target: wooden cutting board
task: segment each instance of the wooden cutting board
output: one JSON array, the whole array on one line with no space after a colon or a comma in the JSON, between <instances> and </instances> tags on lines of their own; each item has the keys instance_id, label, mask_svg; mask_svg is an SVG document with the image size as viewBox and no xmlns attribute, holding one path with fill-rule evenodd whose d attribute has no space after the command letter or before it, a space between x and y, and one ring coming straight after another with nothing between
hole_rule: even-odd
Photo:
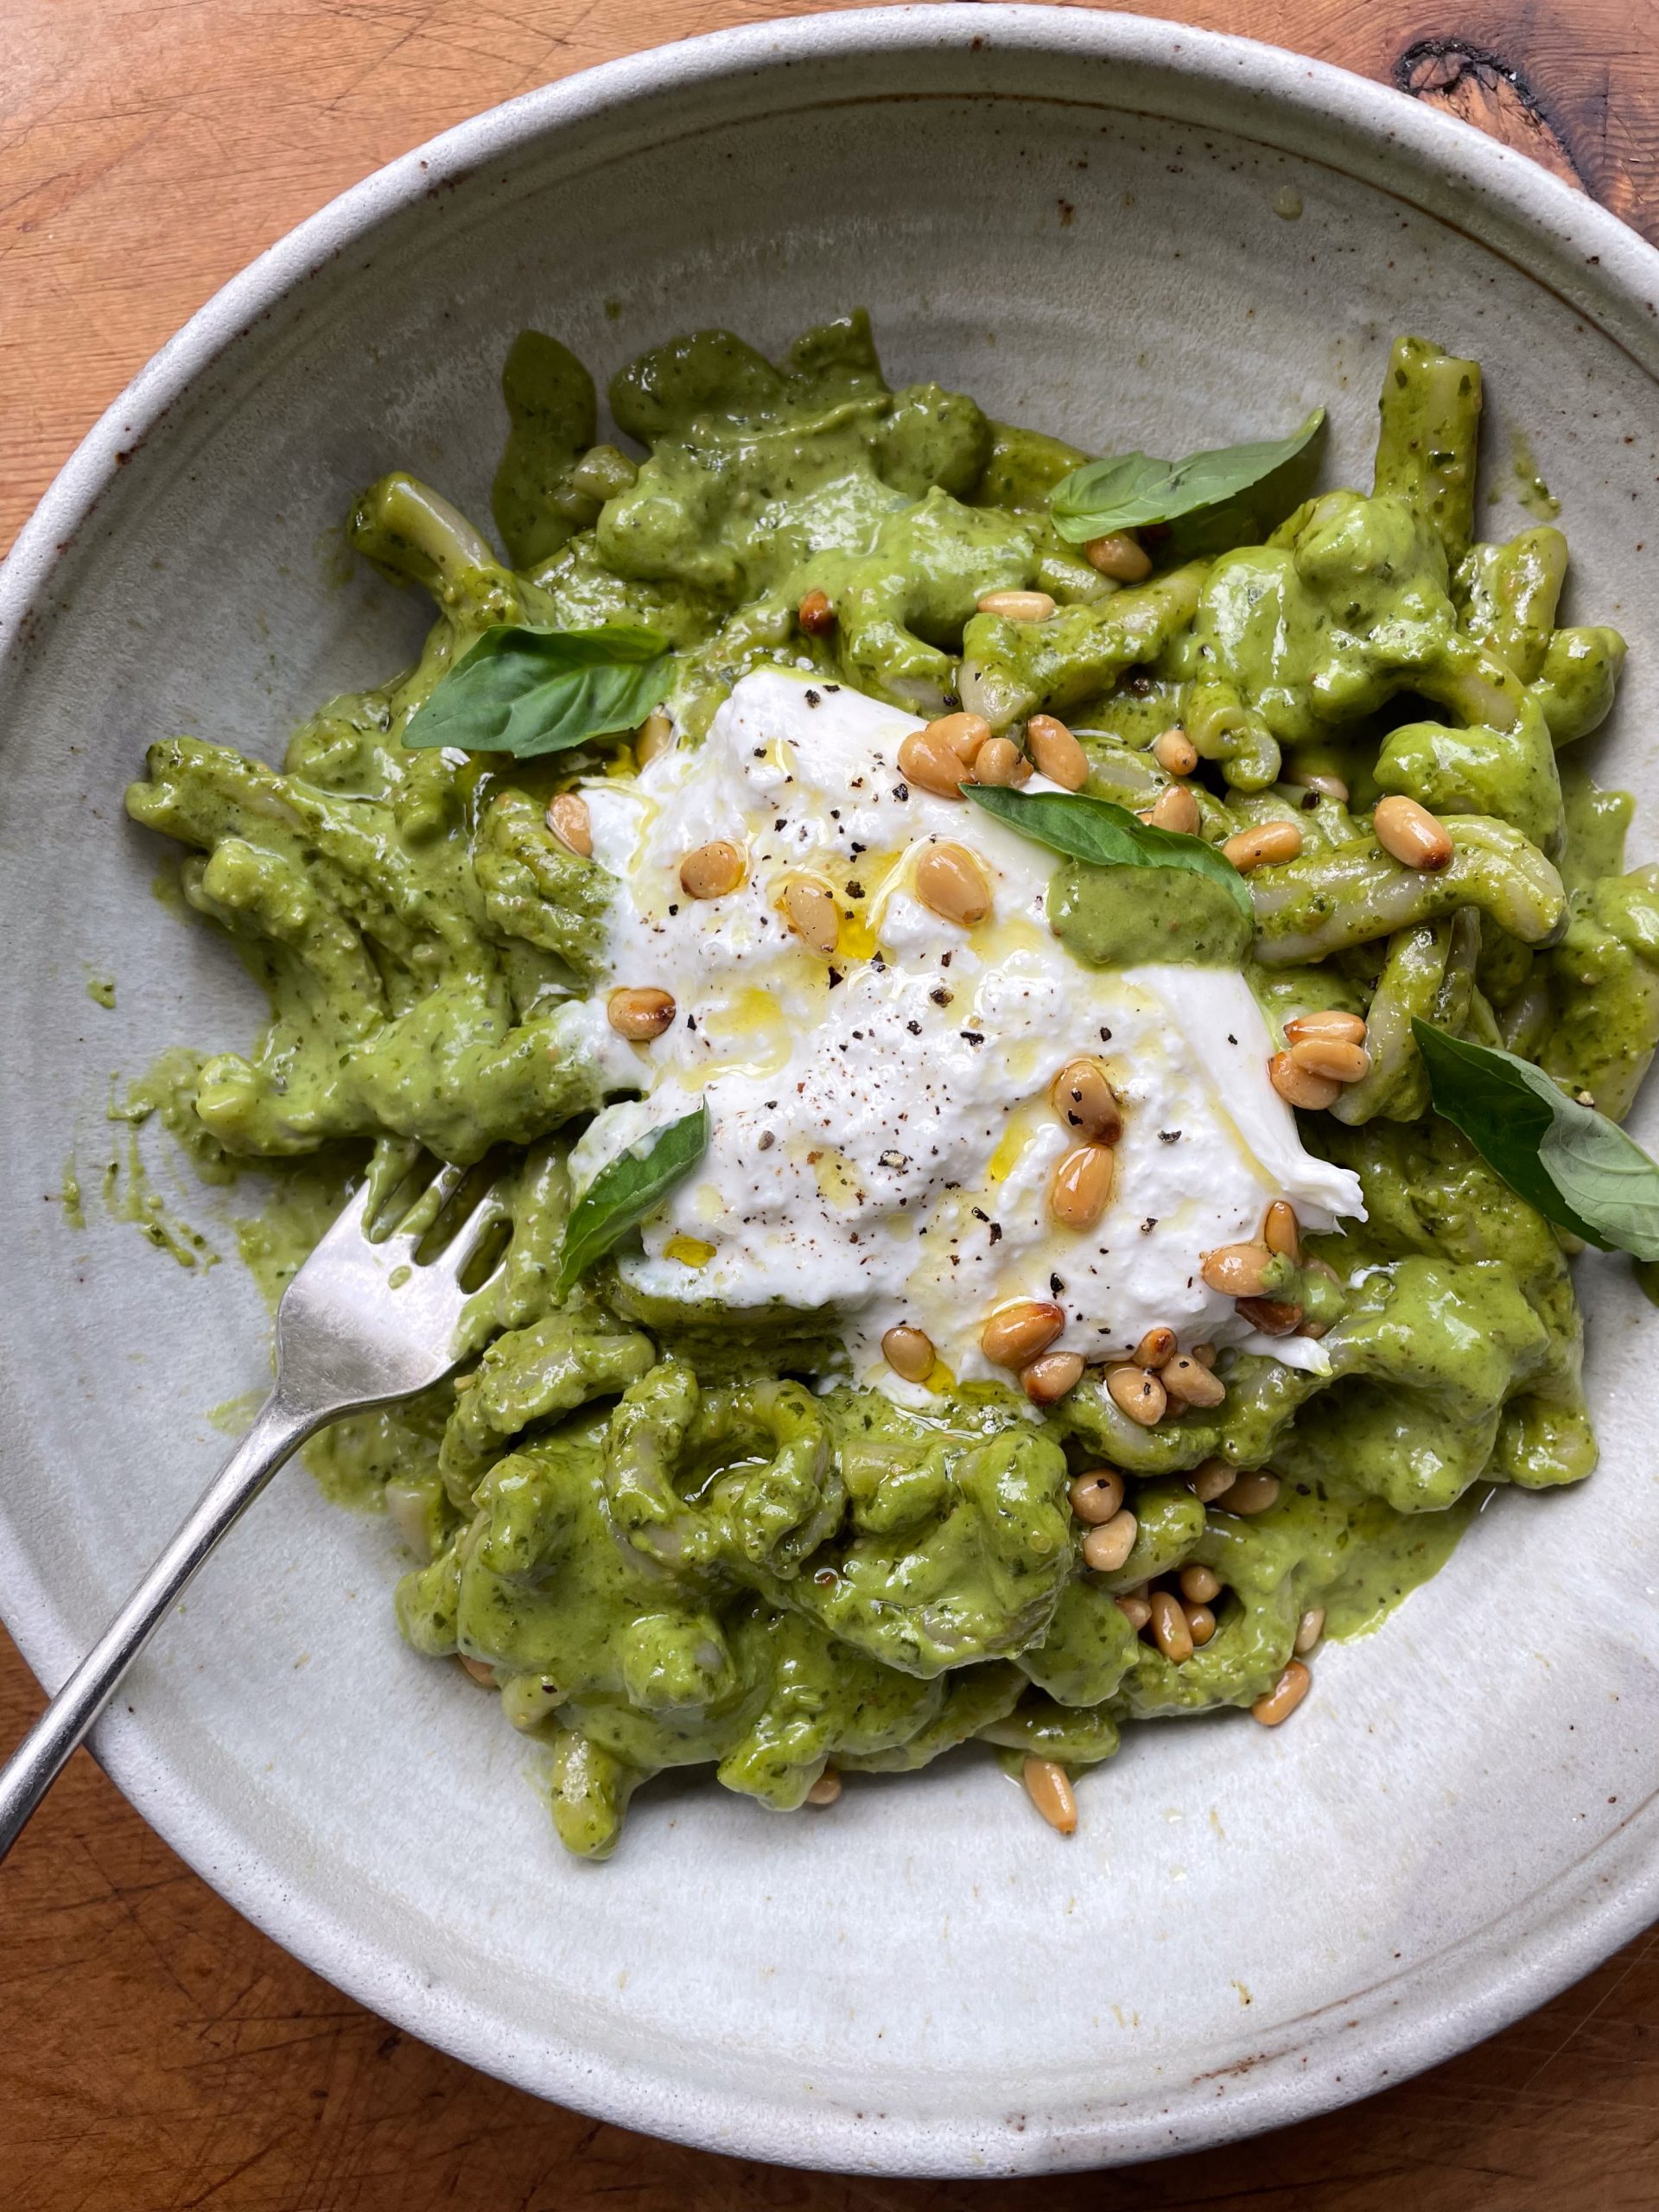
<instances>
[{"instance_id":1,"label":"wooden cutting board","mask_svg":"<svg viewBox=\"0 0 1659 2212\"><path fill-rule=\"evenodd\" d=\"M730 2212L749 2207L803 2212L1649 2212L1659 2206L1659 1935L1650 1934L1531 2019L1446 2067L1357 2107L1253 2142L1116 2175L1011 2184L864 2183L755 2166L663 2145L538 2103L404 2037L304 1971L234 1915L147 1829L83 1753L0 1874L0 2206L3 2212ZM808 11L782 0L5 0L0 6L0 547L9 541L94 416L193 309L264 247L363 174L474 111L614 55L728 24ZM1504 137L1659 238L1659 10L1651 0L1402 0L1391 9L1353 0L1147 0L1145 12L1275 41L1392 84ZM10 1647L0 1657L0 1746L16 1740L41 1700Z\"/></svg>"}]
</instances>

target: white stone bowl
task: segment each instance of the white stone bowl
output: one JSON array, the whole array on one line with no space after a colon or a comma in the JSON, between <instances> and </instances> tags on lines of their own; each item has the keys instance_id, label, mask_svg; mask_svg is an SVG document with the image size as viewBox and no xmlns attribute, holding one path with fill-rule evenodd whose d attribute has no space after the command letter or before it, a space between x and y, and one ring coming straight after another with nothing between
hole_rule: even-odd
<instances>
[{"instance_id":1,"label":"white stone bowl","mask_svg":"<svg viewBox=\"0 0 1659 2212\"><path fill-rule=\"evenodd\" d=\"M170 1042L245 1039L257 1007L223 948L150 895L169 854L124 823L120 792L150 738L186 728L269 753L327 692L379 679L414 643L423 611L362 573L340 583L338 527L354 487L405 461L481 518L503 425L495 379L509 338L529 321L555 329L603 374L646 341L718 321L774 347L813 320L867 302L895 381L931 375L1081 442L1173 451L1279 430L1323 399L1334 413L1333 477L1367 480L1378 377L1393 334L1420 328L1486 365L1493 531L1518 527L1509 454L1522 430L1564 504L1580 609L1630 633L1632 664L1603 773L1647 795L1636 852L1656 850L1659 622L1647 540L1659 424L1659 257L1612 218L1511 152L1370 84L1267 48L1119 15L985 5L842 14L724 34L611 65L493 111L378 174L278 245L200 312L87 437L21 539L0 581L0 728L4 740L0 1119L6 1143L1 1582L8 1621L43 1681L57 1683L226 1448L206 1414L265 1380L267 1325L228 1228L249 1197L177 1187L158 1131L144 1133L159 1189L229 1260L186 1273L98 1204L110 1086ZM526 1776L526 1751L462 1676L403 1648L388 1604L398 1555L387 1524L331 1509L294 1467L203 1575L98 1734L99 1757L143 1815L235 1906L325 1976L413 2033L549 2098L713 2149L861 2172L1004 2174L1131 2161L1287 2122L1402 2078L1503 2025L1583 1973L1659 1913L1659 1659L1648 1313L1620 1262L1585 1263L1603 1466L1580 1490L1497 1502L1444 1573L1370 1640L1320 1655L1315 1694L1281 1733L1232 1717L1132 1730L1121 1758L1081 1786L1082 1832L1054 1839L986 1758L849 1789L833 1814L779 1820L702 1784L645 1792L609 1866L565 1859ZM84 1230L58 1199L71 1154L89 1192ZM87 997L89 973L117 978L114 1012Z\"/></svg>"}]
</instances>

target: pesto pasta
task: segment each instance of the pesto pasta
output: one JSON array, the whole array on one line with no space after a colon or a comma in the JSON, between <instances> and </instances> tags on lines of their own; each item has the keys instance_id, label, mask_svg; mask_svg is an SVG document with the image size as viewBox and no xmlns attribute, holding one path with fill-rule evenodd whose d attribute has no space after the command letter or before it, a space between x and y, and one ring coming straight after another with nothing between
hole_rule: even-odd
<instances>
[{"instance_id":1,"label":"pesto pasta","mask_svg":"<svg viewBox=\"0 0 1659 2212\"><path fill-rule=\"evenodd\" d=\"M833 1802L843 1776L917 1768L969 1739L993 1746L1054 1827L1077 1825L1072 1783L1138 1720L1236 1707L1273 1726L1301 1699L1319 1638L1365 1630L1445 1560L1487 1486L1573 1484L1594 1465L1568 1243L1433 1105L1418 1024L1523 1058L1575 1098L1622 1120L1659 1042L1659 870L1622 871L1630 802L1575 770L1569 748L1606 716L1625 649L1613 630L1557 623L1567 547L1553 526L1475 540L1478 365L1403 337L1387 369L1373 489L1316 492L1317 424L1216 473L1228 496L1203 504L1189 463L1113 468L931 384L891 391L861 314L807 333L777 365L727 332L702 331L643 355L613 379L607 443L589 373L551 336L524 333L503 375L510 430L493 501L503 553L435 490L396 473L362 493L350 519L357 550L437 609L419 661L380 688L330 701L290 741L281 770L190 735L155 744L129 813L183 845L187 901L231 939L271 1000L254 1047L172 1060L167 1114L199 1156L226 1163L336 1158L390 1194L431 1156L493 1173L505 1263L473 1308L454 1379L409 1406L342 1424L313 1451L384 1502L417 1560L397 1585L397 1624L416 1652L461 1660L545 1752L556 1833L574 1853L607 1856L642 1783L687 1764L775 1810ZM1118 530L1100 502L1125 480L1185 483L1185 504Z\"/></svg>"}]
</instances>

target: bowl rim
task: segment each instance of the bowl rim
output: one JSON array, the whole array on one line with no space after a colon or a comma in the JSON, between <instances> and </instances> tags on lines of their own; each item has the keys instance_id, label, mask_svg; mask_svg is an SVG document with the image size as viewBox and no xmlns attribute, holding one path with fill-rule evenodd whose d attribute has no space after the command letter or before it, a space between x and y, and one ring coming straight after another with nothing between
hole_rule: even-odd
<instances>
[{"instance_id":1,"label":"bowl rim","mask_svg":"<svg viewBox=\"0 0 1659 2212\"><path fill-rule=\"evenodd\" d=\"M982 2126L899 2116L881 2122L801 2094L702 2095L574 2047L524 2044L334 1912L296 1897L232 1821L181 1787L137 1723L111 1713L92 1745L114 1783L165 1840L241 1915L316 1973L412 2035L531 2093L664 2138L765 2161L868 2174L993 2176L1085 2169L1191 2151L1314 2115L1432 2066L1508 2024L1565 1988L1659 1916L1659 1794L1638 1806L1600 1843L1469 1936L1389 1982L1284 2025L1258 2059L1080 2113L1031 2113L1017 2134L989 2114ZM1659 379L1659 253L1617 217L1515 150L1381 84L1268 44L1144 16L997 1L973 8L928 3L811 14L724 29L601 64L472 117L370 175L286 234L213 296L142 369L74 449L0 565L0 678L25 655L63 563L129 454L257 320L386 219L477 168L630 102L860 56L988 47L1136 65L1249 99L1281 124L1341 128L1341 171L1394 191L1456 229L1471 214L1491 251L1529 245L1556 272L1526 271L1570 300ZM79 1651L34 1563L10 1548L0 1559L9 1627L35 1674L55 1686ZM1596 1866L1640 1824L1646 1858L1609 1872ZM1222 127L1251 138L1249 111Z\"/></svg>"}]
</instances>

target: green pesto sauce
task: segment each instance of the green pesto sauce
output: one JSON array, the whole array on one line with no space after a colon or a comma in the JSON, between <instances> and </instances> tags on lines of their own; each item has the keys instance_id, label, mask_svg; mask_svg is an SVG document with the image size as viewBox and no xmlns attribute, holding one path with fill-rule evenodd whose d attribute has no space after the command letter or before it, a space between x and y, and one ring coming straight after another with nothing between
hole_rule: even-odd
<instances>
[{"instance_id":1,"label":"green pesto sauce","mask_svg":"<svg viewBox=\"0 0 1659 2212\"><path fill-rule=\"evenodd\" d=\"M105 1212L111 1219L137 1227L145 1240L188 1271L216 1266L220 1255L202 1233L174 1212L153 1183L135 1128L128 1128L124 1142L113 1138L99 1179L99 1194ZM79 1185L75 1186L75 1212L80 1211Z\"/></svg>"},{"instance_id":2,"label":"green pesto sauce","mask_svg":"<svg viewBox=\"0 0 1659 2212\"><path fill-rule=\"evenodd\" d=\"M296 1272L334 1218L355 1180L358 1158L332 1152L286 1164L258 1180L265 1185L263 1202L255 1211L238 1214L232 1222L237 1249L272 1313ZM325 1495L334 1503L355 1510L378 1512L385 1509L386 1485L407 1459L419 1415L416 1404L391 1414L371 1414L349 1417L326 1428L302 1447L301 1457Z\"/></svg>"},{"instance_id":3,"label":"green pesto sauce","mask_svg":"<svg viewBox=\"0 0 1659 2212\"><path fill-rule=\"evenodd\" d=\"M1417 337L1396 343L1385 377L1373 485L1273 504L1179 560L1154 537L1153 575L1119 589L1053 532L1047 495L1087 454L930 382L891 388L861 314L807 333L776 363L726 331L692 333L626 364L608 391L620 443L597 443L598 393L588 368L550 334L524 334L502 378L507 434L492 507L505 556L438 494L399 471L361 494L349 540L384 575L431 596L437 620L415 664L373 689L329 701L292 737L280 772L194 735L158 741L128 810L188 851L156 894L219 931L270 996L273 1018L251 1050L173 1051L130 1091L105 1196L188 1265L212 1256L154 1198L137 1146L153 1118L210 1184L261 1171L264 1200L236 1217L237 1247L273 1304L363 1166L391 1189L422 1153L499 1163L512 1240L499 1286L473 1304L456 1382L326 1432L307 1455L331 1497L388 1511L407 1556L397 1618L415 1649L490 1669L508 1721L543 1746L556 1831L572 1851L605 1856L642 1781L689 1763L775 1810L798 1806L821 1772L910 1770L968 1739L1083 1768L1109 1757L1129 1723L1251 1703L1277 1680L1310 1608L1336 1637L1364 1634L1441 1564L1492 1484L1537 1489L1582 1479L1596 1457L1580 1378L1582 1328L1564 1253L1551 1230L1430 1112L1411 1016L1521 1051L1613 1113L1626 1112L1659 1041L1659 870L1621 871L1629 802L1595 789L1567 751L1609 711L1624 650L1614 631L1557 621L1567 548L1548 525L1497 545L1473 542L1480 370ZM1179 722L1202 756L1192 787L1206 839L1294 818L1302 853L1252 875L1253 932L1206 879L1164 870L1059 868L1049 899L1056 934L1089 964L1242 964L1272 1029L1321 1006L1363 1014L1372 1067L1302 1135L1362 1178L1369 1215L1275 1262L1265 1289L1321 1332L1325 1372L1226 1353L1222 1405L1141 1429L1091 1375L1045 1416L1011 1386L945 1387L918 1413L844 1384L830 1313L653 1308L602 1268L561 1307L550 1295L570 1199L567 1149L608 1087L565 1016L594 976L609 881L548 831L545 801L570 776L631 770L626 740L534 763L404 749L406 721L484 628L505 621L559 629L646 622L675 647L672 713L692 742L745 671L781 663L925 715L963 703L1017 740L1036 710L1066 716L1085 746L1091 791L1145 810L1168 783L1153 741ZM1116 1597L1192 1562L1221 1578L1215 1636L1179 1666L1134 1632ZM1122 1468L1138 1529L1118 1573L1088 1572L1065 1491L1074 1471ZM1448 821L1455 855L1437 874L1404 869L1376 843L1369 817L1384 791L1412 796ZM1277 1502L1249 1519L1198 1502L1187 1478L1214 1458L1281 1478ZM1052 618L1013 623L977 606L1007 588L1049 593ZM831 601L834 630L805 636L796 614L809 590ZM1308 804L1310 773L1348 786Z\"/></svg>"},{"instance_id":4,"label":"green pesto sauce","mask_svg":"<svg viewBox=\"0 0 1659 2212\"><path fill-rule=\"evenodd\" d=\"M1193 873L1169 868L1097 868L1068 861L1057 869L1048 894L1048 913L1052 931L1076 959L1096 968L1120 968L1159 963L1202 966L1238 966L1254 932L1224 887Z\"/></svg>"},{"instance_id":5,"label":"green pesto sauce","mask_svg":"<svg viewBox=\"0 0 1659 2212\"><path fill-rule=\"evenodd\" d=\"M1471 1491L1455 1504L1439 1512L1382 1517L1373 1508L1368 1520L1357 1521L1348 1560L1341 1577L1325 1596L1325 1635L1339 1641L1370 1634L1382 1626L1400 1603L1441 1569L1484 1500Z\"/></svg>"},{"instance_id":6,"label":"green pesto sauce","mask_svg":"<svg viewBox=\"0 0 1659 2212\"><path fill-rule=\"evenodd\" d=\"M251 1391L239 1394L209 1408L206 1417L213 1427L220 1433L232 1436L241 1436L251 1425L263 1404L265 1394L258 1391Z\"/></svg>"},{"instance_id":7,"label":"green pesto sauce","mask_svg":"<svg viewBox=\"0 0 1659 2212\"><path fill-rule=\"evenodd\" d=\"M297 1161L259 1179L266 1187L257 1211L235 1217L233 1226L238 1255L251 1272L267 1305L274 1311L294 1274L334 1220L353 1184L359 1160L327 1156L313 1160Z\"/></svg>"},{"instance_id":8,"label":"green pesto sauce","mask_svg":"<svg viewBox=\"0 0 1659 2212\"><path fill-rule=\"evenodd\" d=\"M1539 468L1529 439L1518 428L1511 435L1511 468L1518 499L1524 508L1540 521L1552 521L1560 513L1560 500L1552 493Z\"/></svg>"}]
</instances>

